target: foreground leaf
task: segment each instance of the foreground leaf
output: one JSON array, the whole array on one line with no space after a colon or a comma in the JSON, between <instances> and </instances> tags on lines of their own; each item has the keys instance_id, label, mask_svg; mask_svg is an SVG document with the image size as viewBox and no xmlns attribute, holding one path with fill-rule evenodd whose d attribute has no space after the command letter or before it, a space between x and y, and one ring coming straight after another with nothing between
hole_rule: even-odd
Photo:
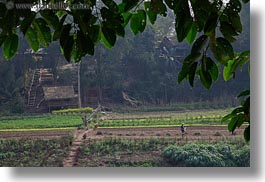
<instances>
[{"instance_id":1,"label":"foreground leaf","mask_svg":"<svg viewBox=\"0 0 265 182\"><path fill-rule=\"evenodd\" d=\"M18 37L17 35L13 33L13 35L12 33L9 37L8 36L4 42L4 55L5 59L9 60L15 56L18 48Z\"/></svg>"}]
</instances>

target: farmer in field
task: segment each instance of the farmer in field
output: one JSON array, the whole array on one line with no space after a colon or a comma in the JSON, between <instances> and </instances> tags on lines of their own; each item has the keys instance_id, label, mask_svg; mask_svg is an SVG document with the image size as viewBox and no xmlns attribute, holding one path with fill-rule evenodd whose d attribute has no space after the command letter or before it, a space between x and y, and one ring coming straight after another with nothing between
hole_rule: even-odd
<instances>
[{"instance_id":1,"label":"farmer in field","mask_svg":"<svg viewBox=\"0 0 265 182\"><path fill-rule=\"evenodd\" d=\"M186 135L186 126L185 128L184 123L182 123L181 128L180 126L181 130L182 138L184 135L185 133Z\"/></svg>"}]
</instances>

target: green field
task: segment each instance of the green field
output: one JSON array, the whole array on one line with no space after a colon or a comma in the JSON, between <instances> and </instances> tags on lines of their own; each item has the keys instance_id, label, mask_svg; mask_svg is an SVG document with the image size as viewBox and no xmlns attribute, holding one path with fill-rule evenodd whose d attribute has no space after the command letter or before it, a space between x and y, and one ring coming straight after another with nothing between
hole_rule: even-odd
<instances>
[{"instance_id":1,"label":"green field","mask_svg":"<svg viewBox=\"0 0 265 182\"><path fill-rule=\"evenodd\" d=\"M122 135L113 136L109 135L105 138L99 140L96 138L98 134L91 130L92 134L90 138L80 140L80 147L75 155L77 160L75 165L79 167L105 166L106 167L165 167L176 166L180 167L189 166L228 166L239 167L249 166L250 156L250 152L249 145L244 142L242 138L236 138L213 140L207 137L205 139L200 136L190 135L198 138L194 140L183 139L178 135L155 135L149 138L145 138L145 136L129 137L135 135L126 135L127 138L118 137ZM0 139L0 166L15 166L19 167L24 166L63 166L63 161L68 158L69 152L74 148L72 136L65 135L64 137L46 139L45 136L41 139ZM142 112L134 113L111 113L107 116L112 118L100 122L99 128L125 128L134 128L155 127L159 128L166 127L178 126L185 122L185 126L214 126L227 125L227 123L221 123L221 118L230 111L228 109L218 110L200 110L177 112L150 112L146 113ZM83 125L80 115L64 114L46 114L35 116L10 116L0 117L0 132L3 134L10 134L4 132L22 132L43 131L72 130ZM93 123L89 126L93 127ZM93 122L97 121L95 118Z\"/></svg>"},{"instance_id":2,"label":"green field","mask_svg":"<svg viewBox=\"0 0 265 182\"><path fill-rule=\"evenodd\" d=\"M157 139L158 138L144 139L130 139L108 138L100 141L94 140L85 143L81 146L78 166L85 167L94 167L102 165L108 167L169 167L173 166L182 167L190 166L197 167L246 167L250 165L250 148L242 140L226 141L211 143L200 142L188 144L179 141L176 145L176 140L171 138Z\"/></svg>"},{"instance_id":3,"label":"green field","mask_svg":"<svg viewBox=\"0 0 265 182\"><path fill-rule=\"evenodd\" d=\"M101 122L99 127L108 127L112 128L127 127L143 127L176 126L184 123L187 125L221 125L221 117L228 113L229 109L225 109L221 110L199 111L173 112L150 112L145 115L141 112L132 114L131 113L123 114L115 113L111 113L112 120L105 120ZM65 128L72 128L82 126L82 121L79 115L73 115L69 114L65 115L51 114L45 114L47 115L27 116L10 116L0 117L0 130L13 129L39 129L48 128L46 129L56 128L60 129Z\"/></svg>"},{"instance_id":4,"label":"green field","mask_svg":"<svg viewBox=\"0 0 265 182\"><path fill-rule=\"evenodd\" d=\"M63 160L68 154L71 144L72 140L72 136L67 136L57 139L53 139L45 140L41 139L35 140L25 140L21 139L19 140L15 139L7 140L0 140L0 166L17 167L59 167L63 166Z\"/></svg>"},{"instance_id":5,"label":"green field","mask_svg":"<svg viewBox=\"0 0 265 182\"><path fill-rule=\"evenodd\" d=\"M82 123L80 116L64 115L66 116L60 115L41 115L39 116L34 116L14 117L1 117L0 120L0 129L24 129L29 128L27 129L40 128L54 128L73 127L77 127L81 125Z\"/></svg>"}]
</instances>

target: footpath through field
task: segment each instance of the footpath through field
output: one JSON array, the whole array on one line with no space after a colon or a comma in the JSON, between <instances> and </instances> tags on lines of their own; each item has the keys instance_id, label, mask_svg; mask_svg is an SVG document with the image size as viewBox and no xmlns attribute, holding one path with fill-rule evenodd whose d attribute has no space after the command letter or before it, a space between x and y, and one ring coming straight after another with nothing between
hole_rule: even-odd
<instances>
[{"instance_id":1,"label":"footpath through field","mask_svg":"<svg viewBox=\"0 0 265 182\"><path fill-rule=\"evenodd\" d=\"M82 143L82 140L86 138L83 137L86 136L87 133L92 132L92 129L88 129L90 130L75 130L74 133L73 142L68 155L64 160L63 163L63 167L73 167L77 165L79 155L80 147Z\"/></svg>"}]
</instances>

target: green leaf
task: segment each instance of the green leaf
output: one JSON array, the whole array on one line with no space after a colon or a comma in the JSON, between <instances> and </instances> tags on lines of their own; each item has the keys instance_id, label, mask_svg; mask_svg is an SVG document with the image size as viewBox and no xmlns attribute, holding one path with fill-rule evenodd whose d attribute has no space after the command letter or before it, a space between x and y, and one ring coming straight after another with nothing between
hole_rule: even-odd
<instances>
[{"instance_id":1,"label":"green leaf","mask_svg":"<svg viewBox=\"0 0 265 182\"><path fill-rule=\"evenodd\" d=\"M201 70L200 68L199 74L201 82L205 88L210 89L210 88L212 84L212 79L210 74L209 71L206 66L207 59L205 55L203 55L202 59Z\"/></svg>"},{"instance_id":2,"label":"green leaf","mask_svg":"<svg viewBox=\"0 0 265 182\"><path fill-rule=\"evenodd\" d=\"M73 27L69 24L65 25L64 24L62 31L60 39L60 44L63 50L64 56L69 63L71 60L72 53L74 44L74 38L71 34L70 36L70 32L72 28Z\"/></svg>"},{"instance_id":3,"label":"green leaf","mask_svg":"<svg viewBox=\"0 0 265 182\"><path fill-rule=\"evenodd\" d=\"M152 11L151 10L151 2L145 2L144 4L146 13L148 17L150 22L152 23L150 24L154 24L157 18L157 14Z\"/></svg>"},{"instance_id":4,"label":"green leaf","mask_svg":"<svg viewBox=\"0 0 265 182\"><path fill-rule=\"evenodd\" d=\"M60 19L64 16L67 15L66 11L62 10L60 10L56 12L56 16Z\"/></svg>"},{"instance_id":5,"label":"green leaf","mask_svg":"<svg viewBox=\"0 0 265 182\"><path fill-rule=\"evenodd\" d=\"M229 19L232 26L237 33L241 33L242 31L242 26L239 14L234 14L231 16L229 16Z\"/></svg>"},{"instance_id":6,"label":"green leaf","mask_svg":"<svg viewBox=\"0 0 265 182\"><path fill-rule=\"evenodd\" d=\"M166 5L171 9L173 10L176 6L179 1L171 0L165 0Z\"/></svg>"},{"instance_id":7,"label":"green leaf","mask_svg":"<svg viewBox=\"0 0 265 182\"><path fill-rule=\"evenodd\" d=\"M236 117L233 117L228 124L228 130L231 132L233 132L235 129L237 125L238 119L240 118Z\"/></svg>"},{"instance_id":8,"label":"green leaf","mask_svg":"<svg viewBox=\"0 0 265 182\"><path fill-rule=\"evenodd\" d=\"M198 62L194 62L191 66L189 70L188 76L189 78L189 82L192 87L194 86L194 81L195 75L197 68Z\"/></svg>"},{"instance_id":9,"label":"green leaf","mask_svg":"<svg viewBox=\"0 0 265 182\"><path fill-rule=\"evenodd\" d=\"M249 114L250 112L250 96L244 101L243 105L243 109L245 114Z\"/></svg>"},{"instance_id":10,"label":"green leaf","mask_svg":"<svg viewBox=\"0 0 265 182\"><path fill-rule=\"evenodd\" d=\"M230 0L228 4L227 5L228 9L227 7L227 10L232 11L239 13L241 10L242 6L239 0Z\"/></svg>"},{"instance_id":11,"label":"green leaf","mask_svg":"<svg viewBox=\"0 0 265 182\"><path fill-rule=\"evenodd\" d=\"M111 48L113 47L116 41L116 32L114 30L103 26L102 28L101 26L101 33L102 31L101 37L106 47Z\"/></svg>"},{"instance_id":12,"label":"green leaf","mask_svg":"<svg viewBox=\"0 0 265 182\"><path fill-rule=\"evenodd\" d=\"M132 9L133 8L138 4L139 0L122 0L122 10L120 7L120 11L122 12L126 12ZM121 8L121 5L120 6Z\"/></svg>"},{"instance_id":13,"label":"green leaf","mask_svg":"<svg viewBox=\"0 0 265 182\"><path fill-rule=\"evenodd\" d=\"M138 13L134 13L131 18L130 25L132 31L135 35L138 34L139 30L140 25L141 27L140 23L141 25L139 14Z\"/></svg>"},{"instance_id":14,"label":"green leaf","mask_svg":"<svg viewBox=\"0 0 265 182\"><path fill-rule=\"evenodd\" d=\"M217 24L218 17L217 12L216 14L215 12L211 14L208 19L204 27L204 32L207 34L211 32L216 28Z\"/></svg>"},{"instance_id":15,"label":"green leaf","mask_svg":"<svg viewBox=\"0 0 265 182\"><path fill-rule=\"evenodd\" d=\"M74 38L74 46L72 51L72 55L71 58L76 62L77 62L81 61L82 57L83 57L87 54L93 55L94 53L94 44L92 40L91 40L89 36L85 35L82 31L78 31L75 37Z\"/></svg>"},{"instance_id":16,"label":"green leaf","mask_svg":"<svg viewBox=\"0 0 265 182\"><path fill-rule=\"evenodd\" d=\"M39 43L38 39L37 34L33 28L29 27L26 33L26 39L30 46L34 52L37 52L39 48Z\"/></svg>"},{"instance_id":17,"label":"green leaf","mask_svg":"<svg viewBox=\"0 0 265 182\"><path fill-rule=\"evenodd\" d=\"M219 36L216 40L216 53L218 54L217 59L220 63L225 64L226 64L228 60L232 60L234 57L234 51L232 46L229 41L224 38L220 37Z\"/></svg>"},{"instance_id":18,"label":"green leaf","mask_svg":"<svg viewBox=\"0 0 265 182\"><path fill-rule=\"evenodd\" d=\"M250 90L245 90L243 91L237 96L238 98L250 95Z\"/></svg>"},{"instance_id":19,"label":"green leaf","mask_svg":"<svg viewBox=\"0 0 265 182\"><path fill-rule=\"evenodd\" d=\"M191 66L196 60L196 59L200 57L201 53L197 53L195 54L191 54L186 57L183 62L182 68L178 75L178 83L180 83L186 78L189 73L189 70Z\"/></svg>"},{"instance_id":20,"label":"green leaf","mask_svg":"<svg viewBox=\"0 0 265 182\"><path fill-rule=\"evenodd\" d=\"M238 67L241 67L242 70L243 65L249 62L250 61L249 52L250 51L246 51L239 54L236 54L235 58L234 60L230 60L228 61L226 66L224 67L223 74L224 80L226 81L232 78L233 77L235 77L236 69L237 71Z\"/></svg>"},{"instance_id":21,"label":"green leaf","mask_svg":"<svg viewBox=\"0 0 265 182\"><path fill-rule=\"evenodd\" d=\"M95 25L91 26L88 30L89 34L91 41L92 39L94 43L97 43L100 39L101 38L100 35L100 26L98 25Z\"/></svg>"},{"instance_id":22,"label":"green leaf","mask_svg":"<svg viewBox=\"0 0 265 182\"><path fill-rule=\"evenodd\" d=\"M47 24L42 18L37 18L39 19L35 19L33 22L34 28L36 32L37 30L38 40L39 42L42 46L47 47L48 47L50 42L51 42L51 31Z\"/></svg>"},{"instance_id":23,"label":"green leaf","mask_svg":"<svg viewBox=\"0 0 265 182\"><path fill-rule=\"evenodd\" d=\"M222 119L221 122L222 123L232 118L233 116L234 118L234 115L230 113L230 114L225 115Z\"/></svg>"},{"instance_id":24,"label":"green leaf","mask_svg":"<svg viewBox=\"0 0 265 182\"><path fill-rule=\"evenodd\" d=\"M123 37L125 36L125 32L124 27L120 24L115 24L114 28L116 32L117 35Z\"/></svg>"},{"instance_id":25,"label":"green leaf","mask_svg":"<svg viewBox=\"0 0 265 182\"><path fill-rule=\"evenodd\" d=\"M14 34L12 34L5 39L4 44L4 55L5 59L9 60L15 56L18 48L18 37L17 35L13 33Z\"/></svg>"},{"instance_id":26,"label":"green leaf","mask_svg":"<svg viewBox=\"0 0 265 182\"><path fill-rule=\"evenodd\" d=\"M234 42L236 39L232 36L237 36L238 34L235 30L232 25L226 22L222 22L221 20L220 30L223 35L225 38L226 39L230 42Z\"/></svg>"},{"instance_id":27,"label":"green leaf","mask_svg":"<svg viewBox=\"0 0 265 182\"><path fill-rule=\"evenodd\" d=\"M138 10L137 12L139 16L140 26L139 27L139 31L142 32L143 32L146 26L146 12L143 10Z\"/></svg>"},{"instance_id":28,"label":"green leaf","mask_svg":"<svg viewBox=\"0 0 265 182\"><path fill-rule=\"evenodd\" d=\"M236 65L235 69L239 68L237 67L240 66L242 70L243 65L247 64L250 60L250 51L245 51L241 53L240 52L239 56L236 57L237 64Z\"/></svg>"},{"instance_id":29,"label":"green leaf","mask_svg":"<svg viewBox=\"0 0 265 182\"><path fill-rule=\"evenodd\" d=\"M132 13L128 12L124 13L122 15L124 19L123 27L127 27L126 26L130 20L132 16Z\"/></svg>"},{"instance_id":30,"label":"green leaf","mask_svg":"<svg viewBox=\"0 0 265 182\"><path fill-rule=\"evenodd\" d=\"M230 60L227 62L227 66L224 67L223 72L223 77L225 81L227 81L231 79L231 77L232 79L234 74L233 69L235 61L234 60Z\"/></svg>"},{"instance_id":31,"label":"green leaf","mask_svg":"<svg viewBox=\"0 0 265 182\"><path fill-rule=\"evenodd\" d=\"M187 13L180 16L181 17L176 17L176 23L175 27L177 35L178 41L181 42L185 39L189 32L192 27L193 23L192 17L191 17L189 13L187 16Z\"/></svg>"},{"instance_id":32,"label":"green leaf","mask_svg":"<svg viewBox=\"0 0 265 182\"><path fill-rule=\"evenodd\" d=\"M211 11L212 6L210 2L207 0L201 0L197 1L189 1L191 2L194 14L195 21L198 27L198 32L199 32L203 31L207 20L208 20L209 15Z\"/></svg>"},{"instance_id":33,"label":"green leaf","mask_svg":"<svg viewBox=\"0 0 265 182\"><path fill-rule=\"evenodd\" d=\"M154 14L159 14L164 16L168 15L166 14L167 10L167 9L164 3L163 4L163 0L151 0L150 8L152 12L156 13Z\"/></svg>"},{"instance_id":34,"label":"green leaf","mask_svg":"<svg viewBox=\"0 0 265 182\"><path fill-rule=\"evenodd\" d=\"M197 33L197 28L195 24L193 23L189 32L187 35L186 39L189 44L192 44L196 37Z\"/></svg>"},{"instance_id":35,"label":"green leaf","mask_svg":"<svg viewBox=\"0 0 265 182\"><path fill-rule=\"evenodd\" d=\"M88 54L93 55L94 53L94 44L92 40L91 41L90 37L84 35L83 33L84 32L78 31L77 36L77 45L78 49L82 56L85 56L88 52Z\"/></svg>"},{"instance_id":36,"label":"green leaf","mask_svg":"<svg viewBox=\"0 0 265 182\"><path fill-rule=\"evenodd\" d=\"M245 121L245 115L244 114L240 114L236 116L237 118L236 128L237 126L238 128L242 126L242 125Z\"/></svg>"},{"instance_id":37,"label":"green leaf","mask_svg":"<svg viewBox=\"0 0 265 182\"><path fill-rule=\"evenodd\" d=\"M244 111L244 108L243 107L239 107L235 109L230 113L234 115L235 115Z\"/></svg>"},{"instance_id":38,"label":"green leaf","mask_svg":"<svg viewBox=\"0 0 265 182\"><path fill-rule=\"evenodd\" d=\"M54 29L58 29L57 28L59 25L59 19L55 12L53 10L45 9L46 10L41 10L40 13L41 15L48 24L49 25L53 27Z\"/></svg>"},{"instance_id":39,"label":"green leaf","mask_svg":"<svg viewBox=\"0 0 265 182\"><path fill-rule=\"evenodd\" d=\"M211 74L210 76L209 72L205 71L204 72L201 68L199 73L201 82L205 88L210 89L212 83Z\"/></svg>"},{"instance_id":40,"label":"green leaf","mask_svg":"<svg viewBox=\"0 0 265 182\"><path fill-rule=\"evenodd\" d=\"M209 57L207 57L206 66L207 69L211 76L213 81L217 81L218 80L219 72L218 68L214 61Z\"/></svg>"},{"instance_id":41,"label":"green leaf","mask_svg":"<svg viewBox=\"0 0 265 182\"><path fill-rule=\"evenodd\" d=\"M110 9L115 12L118 12L119 10L119 8L117 4L112 0L102 0L103 3Z\"/></svg>"},{"instance_id":42,"label":"green leaf","mask_svg":"<svg viewBox=\"0 0 265 182\"><path fill-rule=\"evenodd\" d=\"M195 42L192 47L191 52L193 54L198 53L196 52L200 52L200 51L205 45L208 39L208 36L207 35L203 35L199 37Z\"/></svg>"},{"instance_id":43,"label":"green leaf","mask_svg":"<svg viewBox=\"0 0 265 182\"><path fill-rule=\"evenodd\" d=\"M245 141L249 142L250 140L250 127L249 125L246 129L245 127L244 133L244 137Z\"/></svg>"},{"instance_id":44,"label":"green leaf","mask_svg":"<svg viewBox=\"0 0 265 182\"><path fill-rule=\"evenodd\" d=\"M67 14L65 14L65 16L64 14L60 20L59 24L55 30L53 34L53 39L52 37L53 41L59 40L57 39L60 39L61 33L63 26L64 23L67 16Z\"/></svg>"},{"instance_id":45,"label":"green leaf","mask_svg":"<svg viewBox=\"0 0 265 182\"><path fill-rule=\"evenodd\" d=\"M36 14L35 12L31 12L31 14L27 17L25 17L21 23L20 28L21 32L25 35L27 31L31 25L33 21L35 18Z\"/></svg>"},{"instance_id":46,"label":"green leaf","mask_svg":"<svg viewBox=\"0 0 265 182\"><path fill-rule=\"evenodd\" d=\"M104 7L100 9L101 17L104 21L104 22L108 20L113 20L115 18L116 14L109 9L105 7Z\"/></svg>"}]
</instances>

